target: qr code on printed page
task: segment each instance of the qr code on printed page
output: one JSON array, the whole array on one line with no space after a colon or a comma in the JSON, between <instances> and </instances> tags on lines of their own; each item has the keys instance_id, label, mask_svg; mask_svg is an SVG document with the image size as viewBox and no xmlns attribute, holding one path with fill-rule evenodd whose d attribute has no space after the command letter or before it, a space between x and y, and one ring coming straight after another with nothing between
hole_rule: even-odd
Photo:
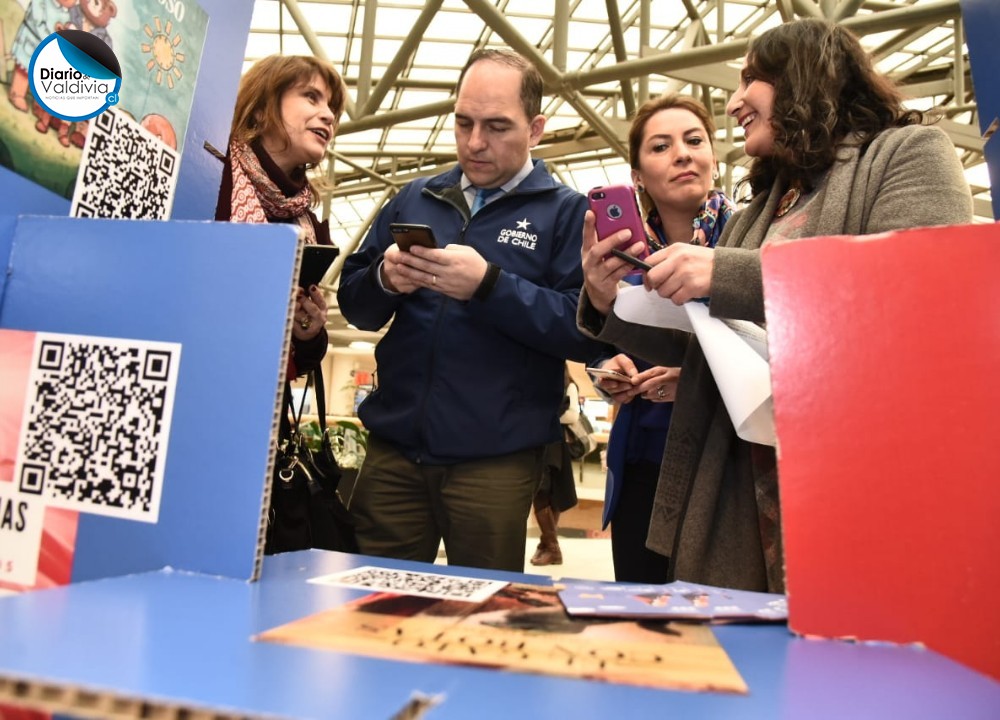
<instances>
[{"instance_id":1,"label":"qr code on printed page","mask_svg":"<svg viewBox=\"0 0 1000 720\"><path fill-rule=\"evenodd\" d=\"M15 475L21 492L37 494L50 506L146 522L157 522L180 357L180 344L44 333L37 333L26 395Z\"/></svg>"},{"instance_id":2,"label":"qr code on printed page","mask_svg":"<svg viewBox=\"0 0 1000 720\"><path fill-rule=\"evenodd\" d=\"M310 579L311 583L324 584L423 597L480 602L490 597L509 583L508 582L422 572L406 571L367 566Z\"/></svg>"},{"instance_id":3,"label":"qr code on printed page","mask_svg":"<svg viewBox=\"0 0 1000 720\"><path fill-rule=\"evenodd\" d=\"M110 109L91 119L72 200L70 215L76 217L88 217L169 220L175 193L181 154L162 142L129 116L115 109Z\"/></svg>"}]
</instances>

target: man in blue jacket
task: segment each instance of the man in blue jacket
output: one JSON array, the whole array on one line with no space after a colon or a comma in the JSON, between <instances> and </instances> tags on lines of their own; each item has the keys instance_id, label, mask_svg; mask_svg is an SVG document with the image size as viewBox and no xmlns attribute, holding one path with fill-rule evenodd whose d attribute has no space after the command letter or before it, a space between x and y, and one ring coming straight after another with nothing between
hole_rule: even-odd
<instances>
[{"instance_id":1,"label":"man in blue jacket","mask_svg":"<svg viewBox=\"0 0 1000 720\"><path fill-rule=\"evenodd\" d=\"M455 134L459 166L440 175L410 182L380 213L359 251L345 261L337 299L344 317L360 329L375 330L393 322L376 348L377 387L360 406L359 415L369 433L366 457L350 501L362 554L434 562L442 538L450 564L523 571L527 520L540 475L543 446L560 438L559 418L565 359L587 360L603 349L577 332L575 317L582 276L579 257L586 197L552 179L542 161L531 161L530 150L542 137L546 117L540 113L543 84L536 67L512 51L491 49L474 52L461 74L455 108ZM417 223L431 225L439 247L401 251L390 235L390 223Z\"/></svg>"}]
</instances>

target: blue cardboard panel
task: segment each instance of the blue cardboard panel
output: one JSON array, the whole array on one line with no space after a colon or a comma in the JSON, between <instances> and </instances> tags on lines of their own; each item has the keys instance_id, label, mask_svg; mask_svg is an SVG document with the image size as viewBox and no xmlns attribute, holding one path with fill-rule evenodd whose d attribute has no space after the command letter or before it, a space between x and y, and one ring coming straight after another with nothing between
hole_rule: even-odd
<instances>
[{"instance_id":1,"label":"blue cardboard panel","mask_svg":"<svg viewBox=\"0 0 1000 720\"><path fill-rule=\"evenodd\" d=\"M206 140L225 153L253 10L254 0L199 0L202 7L210 16L203 61L200 69L181 163L176 195L171 217L175 220L209 220L214 218L217 197L222 175L222 163L203 148Z\"/></svg>"},{"instance_id":2,"label":"blue cardboard panel","mask_svg":"<svg viewBox=\"0 0 1000 720\"><path fill-rule=\"evenodd\" d=\"M995 118L1000 117L1000 86L997 82L997 78L1000 74L1000 48L996 41L997 30L1000 29L1000 4L993 0L960 0L963 27L968 48L977 106L979 112L980 130L984 134Z\"/></svg>"},{"instance_id":3,"label":"blue cardboard panel","mask_svg":"<svg viewBox=\"0 0 1000 720\"><path fill-rule=\"evenodd\" d=\"M21 217L15 229L5 299L0 312L1 328L177 343L182 347L158 523L150 524L84 513L80 515L72 579L78 581L168 567L245 579L254 577L271 435L284 368L281 364L290 314L291 288L297 265L298 243L295 231L289 226Z\"/></svg>"},{"instance_id":4,"label":"blue cardboard panel","mask_svg":"<svg viewBox=\"0 0 1000 720\"><path fill-rule=\"evenodd\" d=\"M4 215L15 215L20 213L35 214L68 215L71 200L60 196L43 187L32 182L5 167L0 166L0 197L4 198L0 211Z\"/></svg>"},{"instance_id":5,"label":"blue cardboard panel","mask_svg":"<svg viewBox=\"0 0 1000 720\"><path fill-rule=\"evenodd\" d=\"M16 226L16 218L11 216L0 215L0 272L0 305L1 309L3 305L4 292L6 287L6 272L8 265L13 239L14 230Z\"/></svg>"},{"instance_id":6,"label":"blue cardboard panel","mask_svg":"<svg viewBox=\"0 0 1000 720\"><path fill-rule=\"evenodd\" d=\"M617 718L628 707L630 717L754 718L842 718L882 720L887 717L993 719L1000 702L1000 684L933 652L914 646L894 646L794 638L783 624L717 626L715 634L750 687L749 694L671 691L496 670L429 663L410 663L254 641L254 636L275 626L362 597L364 591L305 582L311 577L363 565L549 584L545 578L312 551L266 557L261 581L255 584L183 573L160 572L115 578L0 599L0 677L25 679L48 688L87 689L102 695L148 699L154 708L161 706L257 716L355 718L393 718L416 692L441 699L426 715L434 719L508 720L512 717Z\"/></svg>"},{"instance_id":7,"label":"blue cardboard panel","mask_svg":"<svg viewBox=\"0 0 1000 720\"><path fill-rule=\"evenodd\" d=\"M984 147L984 155L987 162L991 186L995 191L990 194L995 196L993 200L993 211L995 220L1000 220L1000 139L1000 133L992 136L986 143Z\"/></svg>"}]
</instances>

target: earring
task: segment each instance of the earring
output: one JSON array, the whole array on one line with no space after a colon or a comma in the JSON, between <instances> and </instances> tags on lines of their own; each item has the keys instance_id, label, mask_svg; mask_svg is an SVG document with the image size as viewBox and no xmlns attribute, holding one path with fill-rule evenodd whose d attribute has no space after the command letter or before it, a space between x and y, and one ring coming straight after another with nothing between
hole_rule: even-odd
<instances>
[{"instance_id":1,"label":"earring","mask_svg":"<svg viewBox=\"0 0 1000 720\"><path fill-rule=\"evenodd\" d=\"M645 189L643 185L642 184L638 184L637 187L637 191L640 193L644 193L645 191Z\"/></svg>"},{"instance_id":2,"label":"earring","mask_svg":"<svg viewBox=\"0 0 1000 720\"><path fill-rule=\"evenodd\" d=\"M713 173L712 178L713 176L713 180L717 180L720 178L720 174L717 168Z\"/></svg>"}]
</instances>

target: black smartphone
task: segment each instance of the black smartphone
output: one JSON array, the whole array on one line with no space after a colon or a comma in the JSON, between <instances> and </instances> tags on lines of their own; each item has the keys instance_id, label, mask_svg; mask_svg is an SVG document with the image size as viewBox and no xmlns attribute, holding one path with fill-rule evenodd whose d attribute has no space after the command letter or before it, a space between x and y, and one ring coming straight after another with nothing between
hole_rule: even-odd
<instances>
[{"instance_id":1,"label":"black smartphone","mask_svg":"<svg viewBox=\"0 0 1000 720\"><path fill-rule=\"evenodd\" d=\"M652 266L644 261L617 248L612 248L611 254L627 262L635 267L644 271L648 271L652 269Z\"/></svg>"},{"instance_id":2,"label":"black smartphone","mask_svg":"<svg viewBox=\"0 0 1000 720\"><path fill-rule=\"evenodd\" d=\"M304 246L298 282L299 286L307 290L311 286L319 283L339 253L339 247L332 245L323 245L312 244Z\"/></svg>"},{"instance_id":3,"label":"black smartphone","mask_svg":"<svg viewBox=\"0 0 1000 720\"><path fill-rule=\"evenodd\" d=\"M436 248L437 244L432 229L427 225L407 223L392 223L389 227L393 237L394 241L401 250L408 251L413 245L419 245L429 248Z\"/></svg>"}]
</instances>

